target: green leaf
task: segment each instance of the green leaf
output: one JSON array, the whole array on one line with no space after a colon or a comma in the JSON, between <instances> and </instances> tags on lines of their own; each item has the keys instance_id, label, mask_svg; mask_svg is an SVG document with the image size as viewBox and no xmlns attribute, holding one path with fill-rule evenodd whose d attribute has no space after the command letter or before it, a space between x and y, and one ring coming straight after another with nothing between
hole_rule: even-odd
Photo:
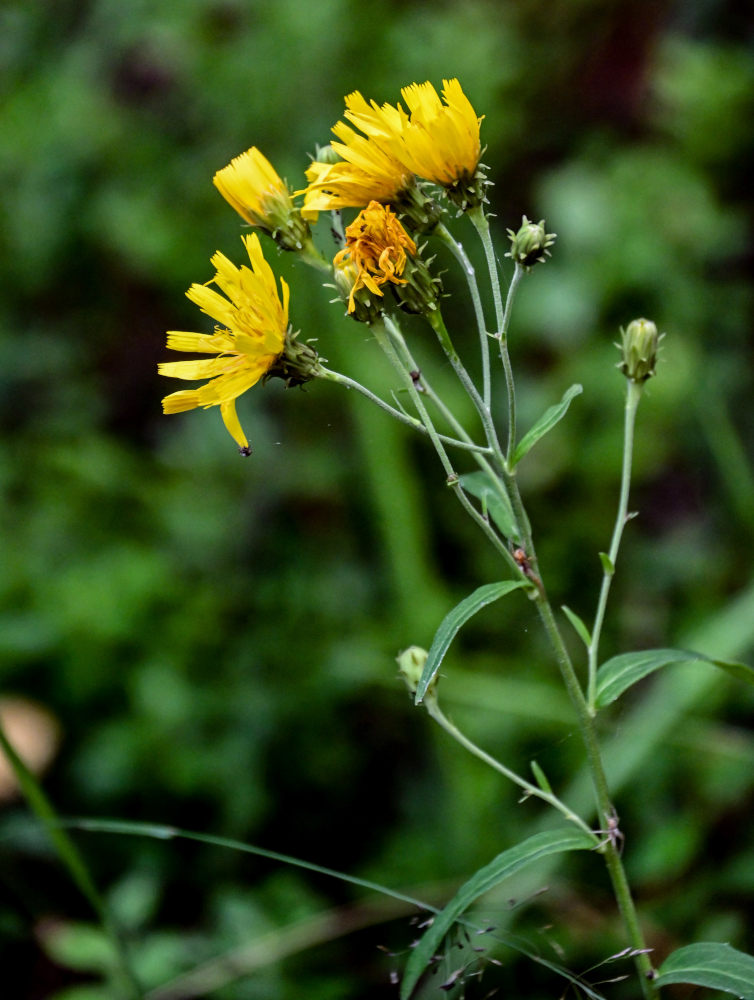
<instances>
[{"instance_id":1,"label":"green leaf","mask_svg":"<svg viewBox=\"0 0 754 1000\"><path fill-rule=\"evenodd\" d=\"M462 475L459 480L460 484L464 490L476 497L482 502L484 508L504 536L519 541L518 533L515 527L515 519L510 501L501 484L496 485L485 471L481 470Z\"/></svg>"},{"instance_id":2,"label":"green leaf","mask_svg":"<svg viewBox=\"0 0 754 1000\"><path fill-rule=\"evenodd\" d=\"M739 951L727 944L708 942L700 942L679 949L671 953L659 969L655 985L660 986L679 983L691 984L732 993L744 1000L754 1000L754 957Z\"/></svg>"},{"instance_id":3,"label":"green leaf","mask_svg":"<svg viewBox=\"0 0 754 1000\"><path fill-rule=\"evenodd\" d=\"M591 635L584 621L574 612L568 606L562 605L561 607L566 616L588 650L591 645L592 640Z\"/></svg>"},{"instance_id":4,"label":"green leaf","mask_svg":"<svg viewBox=\"0 0 754 1000\"><path fill-rule=\"evenodd\" d=\"M602 664L597 673L597 685L596 704L599 709L610 704L632 685L646 676L669 664L681 662L704 662L716 666L739 679L754 685L754 669L741 663L710 658L702 654L686 650L672 649L656 649L618 655Z\"/></svg>"},{"instance_id":5,"label":"green leaf","mask_svg":"<svg viewBox=\"0 0 754 1000\"><path fill-rule=\"evenodd\" d=\"M552 795L552 788L544 772L536 760L531 760L530 765L531 769L535 777L537 783L541 790L546 792Z\"/></svg>"},{"instance_id":6,"label":"green leaf","mask_svg":"<svg viewBox=\"0 0 754 1000\"><path fill-rule=\"evenodd\" d=\"M603 569L604 573L611 576L614 575L615 569L614 565L608 554L600 551L599 556Z\"/></svg>"},{"instance_id":7,"label":"green leaf","mask_svg":"<svg viewBox=\"0 0 754 1000\"><path fill-rule=\"evenodd\" d=\"M565 415L573 398L583 391L581 384L574 384L566 392L560 402L548 408L542 416L524 436L516 447L511 458L510 464L512 469L540 438L541 438L559 422Z\"/></svg>"},{"instance_id":8,"label":"green leaf","mask_svg":"<svg viewBox=\"0 0 754 1000\"><path fill-rule=\"evenodd\" d=\"M594 840L583 832L568 828L533 835L521 843L501 853L487 865L477 871L459 890L453 898L435 918L413 951L407 963L400 991L400 1000L407 1000L443 939L455 922L476 899L516 872L546 856L576 850L588 850L594 847Z\"/></svg>"},{"instance_id":9,"label":"green leaf","mask_svg":"<svg viewBox=\"0 0 754 1000\"><path fill-rule=\"evenodd\" d=\"M415 704L420 704L430 684L434 678L447 651L458 631L474 614L489 604L512 591L529 585L527 580L517 580L488 584L480 587L454 607L443 620L436 633L428 654L416 692Z\"/></svg>"}]
</instances>

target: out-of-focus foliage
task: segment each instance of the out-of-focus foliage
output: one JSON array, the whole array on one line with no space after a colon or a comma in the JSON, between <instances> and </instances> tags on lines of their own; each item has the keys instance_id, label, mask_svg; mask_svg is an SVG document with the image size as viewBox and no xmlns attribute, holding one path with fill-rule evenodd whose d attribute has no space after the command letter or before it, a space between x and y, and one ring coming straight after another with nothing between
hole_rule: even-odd
<instances>
[{"instance_id":1,"label":"out-of-focus foliage","mask_svg":"<svg viewBox=\"0 0 754 1000\"><path fill-rule=\"evenodd\" d=\"M167 823L256 843L443 901L473 868L535 828L543 814L433 730L397 681L394 655L412 642L428 645L443 614L472 588L500 577L500 566L458 511L426 444L360 401L318 382L301 392L271 384L241 400L255 455L241 461L214 411L162 417L164 330L204 328L183 293L191 282L208 280L215 249L240 260L239 222L210 184L214 171L255 143L296 188L316 143L325 143L348 91L394 102L403 84L457 75L481 115L499 252L524 212L559 234L553 259L525 280L511 333L524 429L574 381L585 386L565 420L520 464L543 564L554 600L589 616L614 512L620 456L622 381L616 369L618 326L646 314L666 332L659 369L640 409L633 506L642 513L628 529L603 646L606 655L644 646L706 642L703 653L744 657L754 649L751 603L754 514L752 375L752 26L734 3L560 2L432 4L256 3L237 0L7 2L0 8L0 529L0 686L51 711L64 735L45 785L61 812ZM394 966L375 946L405 950L415 933L406 916L387 925L382 911L340 883L197 844L83 835L79 842L132 939L138 973L150 987L228 951L240 960L211 987L213 998L383 997ZM608 719L624 761L637 760L617 798L627 839L626 860L657 956L702 936L751 949L754 704L750 693L718 678L696 698L653 679ZM475 618L444 665L442 703L472 737L522 772L535 757L557 789L580 766L570 711L530 606L515 597ZM102 998L103 943L88 913L18 802L0 812L0 945L5 981L19 997ZM548 892L514 914L527 948L579 971L623 947L618 926L594 936L610 899L599 861L590 855L552 875ZM268 257L292 285L291 319L336 367L387 387L391 384L365 329L345 319L311 274L266 243ZM502 948L478 995L495 982L512 995L553 996L551 976ZM469 304L448 259L448 322L461 345ZM416 351L439 387L464 407L446 368L434 365L428 333L415 326ZM498 926L511 920L503 897L485 901L485 919ZM471 228L460 218L454 230L481 266ZM358 900L330 925L321 914ZM742 593L744 611L720 617ZM662 749L641 757L659 731Z\"/></svg>"}]
</instances>

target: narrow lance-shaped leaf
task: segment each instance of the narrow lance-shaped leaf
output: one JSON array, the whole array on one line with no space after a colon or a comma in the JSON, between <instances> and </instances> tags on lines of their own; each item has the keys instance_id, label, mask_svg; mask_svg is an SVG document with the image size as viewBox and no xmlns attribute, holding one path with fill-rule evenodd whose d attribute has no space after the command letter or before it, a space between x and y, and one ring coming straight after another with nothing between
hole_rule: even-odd
<instances>
[{"instance_id":1,"label":"narrow lance-shaped leaf","mask_svg":"<svg viewBox=\"0 0 754 1000\"><path fill-rule=\"evenodd\" d=\"M553 794L551 785L544 772L535 759L530 762L530 767L541 790L549 794Z\"/></svg>"},{"instance_id":2,"label":"narrow lance-shaped leaf","mask_svg":"<svg viewBox=\"0 0 754 1000\"><path fill-rule=\"evenodd\" d=\"M559 403L549 407L536 423L524 436L516 447L511 458L510 464L513 468L533 446L539 440L561 420L565 415L573 398L583 391L581 384L574 384L568 389Z\"/></svg>"},{"instance_id":3,"label":"narrow lance-shaped leaf","mask_svg":"<svg viewBox=\"0 0 754 1000\"><path fill-rule=\"evenodd\" d=\"M480 470L460 476L459 482L463 489L481 501L486 511L505 538L511 538L518 541L518 533L515 527L515 519L509 498L500 484L493 483L489 475L485 471Z\"/></svg>"},{"instance_id":4,"label":"narrow lance-shaped leaf","mask_svg":"<svg viewBox=\"0 0 754 1000\"><path fill-rule=\"evenodd\" d=\"M453 898L435 918L413 951L407 963L400 991L401 1000L409 998L417 983L447 933L456 921L476 899L516 872L546 856L576 850L594 849L594 840L586 832L570 829L562 829L537 834L498 855L492 862L477 871L459 890Z\"/></svg>"},{"instance_id":5,"label":"narrow lance-shaped leaf","mask_svg":"<svg viewBox=\"0 0 754 1000\"><path fill-rule=\"evenodd\" d=\"M682 983L700 986L731 993L745 1000L754 1000L754 957L739 951L726 944L710 942L700 942L683 947L671 953L659 969L655 984L659 986Z\"/></svg>"},{"instance_id":6,"label":"narrow lance-shaped leaf","mask_svg":"<svg viewBox=\"0 0 754 1000\"><path fill-rule=\"evenodd\" d=\"M754 685L754 669L742 663L711 658L703 654L687 650L673 649L657 649L623 654L614 657L602 664L597 673L597 682L596 705L601 708L612 703L628 688L648 675L665 666L673 663L698 661L713 665L739 679Z\"/></svg>"},{"instance_id":7,"label":"narrow lance-shaped leaf","mask_svg":"<svg viewBox=\"0 0 754 1000\"><path fill-rule=\"evenodd\" d=\"M591 635L583 619L565 605L561 605L562 609L571 624L588 650L591 645Z\"/></svg>"},{"instance_id":8,"label":"narrow lance-shaped leaf","mask_svg":"<svg viewBox=\"0 0 754 1000\"><path fill-rule=\"evenodd\" d=\"M481 586L452 609L443 620L436 633L428 654L416 692L415 704L420 704L428 688L435 676L448 649L459 630L472 616L484 607L503 596L513 591L530 585L527 580L510 580Z\"/></svg>"}]
</instances>

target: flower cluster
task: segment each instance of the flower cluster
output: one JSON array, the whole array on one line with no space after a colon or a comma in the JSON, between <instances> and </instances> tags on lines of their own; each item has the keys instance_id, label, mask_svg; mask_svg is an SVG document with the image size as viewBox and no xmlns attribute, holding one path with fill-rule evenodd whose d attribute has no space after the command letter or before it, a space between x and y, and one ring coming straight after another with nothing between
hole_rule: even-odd
<instances>
[{"instance_id":1,"label":"flower cluster","mask_svg":"<svg viewBox=\"0 0 754 1000\"><path fill-rule=\"evenodd\" d=\"M294 192L256 146L240 153L214 175L214 184L222 196L247 224L269 236L281 249L297 253L303 261L332 274L350 317L373 324L392 302L409 311L436 315L442 286L415 240L420 233L432 234L444 209L436 189L441 187L451 204L466 211L480 210L487 182L481 169L480 119L456 79L445 80L440 95L429 82L407 86L402 91L404 105L378 104L355 92L346 97L344 119L333 126L334 139L307 168L307 187ZM237 267L218 251L211 260L216 274L206 285L193 284L186 295L219 324L213 334L169 331L167 348L213 357L162 363L159 374L184 380L208 380L200 387L173 392L163 400L163 412L172 414L199 407L219 406L224 424L244 455L251 449L236 412L236 399L256 383L278 375L289 386L332 374L323 369L311 344L298 341L288 319L289 289L281 278L279 290L269 264L265 260L257 233L243 237L251 266ZM328 260L313 244L312 229L322 211L338 211L344 208L360 209Z\"/></svg>"}]
</instances>

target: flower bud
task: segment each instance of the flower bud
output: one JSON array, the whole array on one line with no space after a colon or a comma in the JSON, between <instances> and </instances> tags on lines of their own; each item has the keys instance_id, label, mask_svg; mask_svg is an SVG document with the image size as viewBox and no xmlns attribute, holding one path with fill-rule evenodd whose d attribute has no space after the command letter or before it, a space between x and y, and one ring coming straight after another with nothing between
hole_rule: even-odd
<instances>
[{"instance_id":1,"label":"flower bud","mask_svg":"<svg viewBox=\"0 0 754 1000\"><path fill-rule=\"evenodd\" d=\"M660 337L656 325L647 319L641 318L631 322L624 331L621 327L622 344L618 345L622 352L623 360L618 366L625 376L632 381L642 383L655 374L655 368Z\"/></svg>"},{"instance_id":2,"label":"flower bud","mask_svg":"<svg viewBox=\"0 0 754 1000\"><path fill-rule=\"evenodd\" d=\"M264 382L273 377L279 377L284 380L287 388L302 385L321 374L318 352L312 347L310 342L302 343L298 341L299 332L293 332L290 328L286 333L283 351L278 357L263 377Z\"/></svg>"},{"instance_id":3,"label":"flower bud","mask_svg":"<svg viewBox=\"0 0 754 1000\"><path fill-rule=\"evenodd\" d=\"M418 256L407 259L403 275L404 283L395 286L394 291L401 307L405 311L427 316L436 311L442 292L442 284L439 277L433 277L429 265L433 262L434 258L425 261Z\"/></svg>"},{"instance_id":4,"label":"flower bud","mask_svg":"<svg viewBox=\"0 0 754 1000\"><path fill-rule=\"evenodd\" d=\"M411 694L415 695L428 655L427 651L417 646L411 646L396 657L400 673ZM428 690L427 694L434 695L436 690L436 682L433 681Z\"/></svg>"},{"instance_id":5,"label":"flower bud","mask_svg":"<svg viewBox=\"0 0 754 1000\"><path fill-rule=\"evenodd\" d=\"M522 219L522 225L515 234L511 229L507 230L511 245L511 250L505 255L524 268L528 269L538 262L545 262L546 257L550 256L549 247L553 245L557 235L546 233L544 219L536 224L532 222L524 215Z\"/></svg>"},{"instance_id":6,"label":"flower bud","mask_svg":"<svg viewBox=\"0 0 754 1000\"><path fill-rule=\"evenodd\" d=\"M359 322L369 324L380 318L384 309L384 297L379 294L375 295L367 287L358 285L359 275L359 268L353 261L345 257L339 260L336 256L333 270L334 286L340 298L348 307L348 315Z\"/></svg>"},{"instance_id":7,"label":"flower bud","mask_svg":"<svg viewBox=\"0 0 754 1000\"><path fill-rule=\"evenodd\" d=\"M315 153L313 157L313 161L329 165L332 165L341 161L341 158L331 145L327 144L323 146L317 144L315 148Z\"/></svg>"}]
</instances>

